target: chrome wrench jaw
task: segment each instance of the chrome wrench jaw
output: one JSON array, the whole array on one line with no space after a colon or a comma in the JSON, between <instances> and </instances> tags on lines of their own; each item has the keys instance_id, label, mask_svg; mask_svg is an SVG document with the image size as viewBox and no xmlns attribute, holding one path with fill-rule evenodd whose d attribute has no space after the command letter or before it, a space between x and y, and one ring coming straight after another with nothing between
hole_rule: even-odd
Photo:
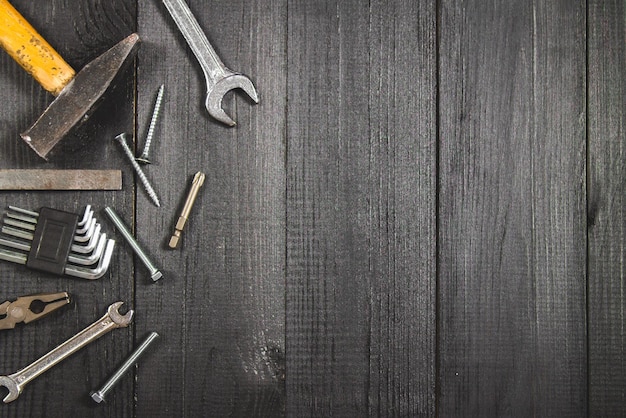
<instances>
[{"instance_id":1,"label":"chrome wrench jaw","mask_svg":"<svg viewBox=\"0 0 626 418\"><path fill-rule=\"evenodd\" d=\"M235 121L222 109L222 100L229 91L236 89L242 89L255 103L259 102L256 90L252 82L247 76L233 71L225 66L210 43L184 0L162 0L168 11L199 62L206 79L207 89L207 96L205 102L205 106L210 116L230 127L235 126Z\"/></svg>"},{"instance_id":2,"label":"chrome wrench jaw","mask_svg":"<svg viewBox=\"0 0 626 418\"><path fill-rule=\"evenodd\" d=\"M242 89L255 103L259 102L257 93L251 80L243 74L231 73L217 82L212 89L207 92L205 106L208 112L212 117L230 127L235 126L236 122L226 114L222 107L222 100L229 91L236 89Z\"/></svg>"},{"instance_id":3,"label":"chrome wrench jaw","mask_svg":"<svg viewBox=\"0 0 626 418\"><path fill-rule=\"evenodd\" d=\"M8 394L4 397L3 402L5 403L9 403L17 399L21 393L23 388L15 379L10 376L0 376L0 386L5 388L8 390Z\"/></svg>"},{"instance_id":4,"label":"chrome wrench jaw","mask_svg":"<svg viewBox=\"0 0 626 418\"><path fill-rule=\"evenodd\" d=\"M0 386L4 387L9 391L3 400L4 403L10 403L18 398L26 384L49 369L85 346L99 338L114 329L128 326L132 320L134 311L130 310L124 315L119 314L119 308L124 302L116 302L109 306L105 315L95 322L60 345L29 365L15 373L5 376L0 376Z\"/></svg>"}]
</instances>

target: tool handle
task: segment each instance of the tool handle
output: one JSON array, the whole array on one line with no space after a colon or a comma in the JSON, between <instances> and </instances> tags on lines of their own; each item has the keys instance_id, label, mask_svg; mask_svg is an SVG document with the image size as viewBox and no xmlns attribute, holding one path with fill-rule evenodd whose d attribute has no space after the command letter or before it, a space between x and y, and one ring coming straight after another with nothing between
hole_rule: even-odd
<instances>
[{"instance_id":1,"label":"tool handle","mask_svg":"<svg viewBox=\"0 0 626 418\"><path fill-rule=\"evenodd\" d=\"M0 44L12 57L18 63L41 84L44 89L57 96L68 83L73 79L75 72L48 43L21 15L7 0L0 0Z\"/></svg>"}]
</instances>

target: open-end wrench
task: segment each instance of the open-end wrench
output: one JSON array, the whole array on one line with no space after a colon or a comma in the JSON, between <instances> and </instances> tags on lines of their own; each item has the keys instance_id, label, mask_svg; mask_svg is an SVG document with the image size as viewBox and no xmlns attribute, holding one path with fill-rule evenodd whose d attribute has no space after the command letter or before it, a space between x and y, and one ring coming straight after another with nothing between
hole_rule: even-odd
<instances>
[{"instance_id":1,"label":"open-end wrench","mask_svg":"<svg viewBox=\"0 0 626 418\"><path fill-rule=\"evenodd\" d=\"M3 400L4 403L9 403L17 399L26 384L49 369L85 346L94 341L115 328L127 327L131 321L133 316L133 310L129 310L125 315L121 315L118 310L124 302L116 302L109 306L105 315L97 321L28 366L8 376L0 376L0 385L8 389L9 393Z\"/></svg>"},{"instance_id":2,"label":"open-end wrench","mask_svg":"<svg viewBox=\"0 0 626 418\"><path fill-rule=\"evenodd\" d=\"M226 93L234 89L239 88L246 92L254 102L258 104L258 97L254 86L250 79L246 76L228 69L222 62L213 48L184 0L162 0L199 62L205 75L207 86L207 95L205 105L209 114L219 121L229 126L234 126L235 122L225 112L222 108L222 100Z\"/></svg>"}]
</instances>

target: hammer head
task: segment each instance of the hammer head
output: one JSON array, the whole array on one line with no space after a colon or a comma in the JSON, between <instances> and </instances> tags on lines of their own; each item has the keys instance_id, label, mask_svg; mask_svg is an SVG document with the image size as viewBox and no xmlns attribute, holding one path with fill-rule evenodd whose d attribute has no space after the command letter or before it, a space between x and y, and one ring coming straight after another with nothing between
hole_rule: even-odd
<instances>
[{"instance_id":1,"label":"hammer head","mask_svg":"<svg viewBox=\"0 0 626 418\"><path fill-rule=\"evenodd\" d=\"M132 34L85 66L67 85L32 126L21 134L22 139L41 157L45 159L52 148L73 128L86 120L95 108L97 104L113 83L116 77L134 57L138 44L139 38L138 34Z\"/></svg>"}]
</instances>

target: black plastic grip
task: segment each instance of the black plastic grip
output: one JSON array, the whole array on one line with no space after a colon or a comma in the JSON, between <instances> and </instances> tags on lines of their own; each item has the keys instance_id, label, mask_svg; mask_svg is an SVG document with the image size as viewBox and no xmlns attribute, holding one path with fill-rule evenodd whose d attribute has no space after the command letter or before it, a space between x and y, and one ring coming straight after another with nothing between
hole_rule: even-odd
<instances>
[{"instance_id":1,"label":"black plastic grip","mask_svg":"<svg viewBox=\"0 0 626 418\"><path fill-rule=\"evenodd\" d=\"M44 207L40 211L34 234L32 245L27 260L26 266L30 268L60 275L64 273L65 268L68 257L74 238L79 216L75 214Z\"/></svg>"}]
</instances>

